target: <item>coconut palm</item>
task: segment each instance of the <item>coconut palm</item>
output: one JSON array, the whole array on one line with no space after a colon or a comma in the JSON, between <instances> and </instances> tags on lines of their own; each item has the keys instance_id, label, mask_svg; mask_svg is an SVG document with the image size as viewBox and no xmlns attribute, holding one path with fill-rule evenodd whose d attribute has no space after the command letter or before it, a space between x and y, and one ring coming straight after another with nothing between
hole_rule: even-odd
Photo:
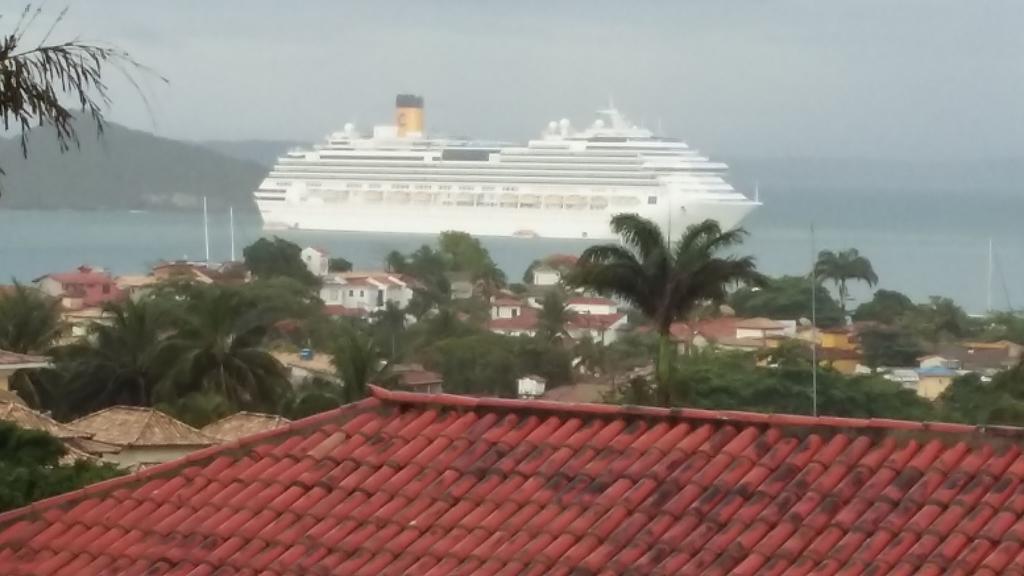
<instances>
[{"instance_id":1,"label":"coconut palm","mask_svg":"<svg viewBox=\"0 0 1024 576\"><path fill-rule=\"evenodd\" d=\"M354 328L350 328L342 331L333 351L333 363L343 384L341 395L342 404L356 401L367 396L369 391L368 386L381 373L383 363L379 352L369 337Z\"/></svg>"},{"instance_id":2,"label":"coconut palm","mask_svg":"<svg viewBox=\"0 0 1024 576\"><path fill-rule=\"evenodd\" d=\"M383 309L374 312L372 316L374 332L379 344L389 350L389 358L394 361L400 356L400 344L406 325L406 316L404 310L393 301L388 301Z\"/></svg>"},{"instance_id":3,"label":"coconut palm","mask_svg":"<svg viewBox=\"0 0 1024 576\"><path fill-rule=\"evenodd\" d=\"M0 295L0 349L25 354L46 354L60 336L62 327L59 301L45 295L37 290L15 283L13 289ZM44 381L46 376L38 370L18 370L9 379L10 388L31 405L37 408L52 402Z\"/></svg>"},{"instance_id":4,"label":"coconut palm","mask_svg":"<svg viewBox=\"0 0 1024 576\"><path fill-rule=\"evenodd\" d=\"M656 224L635 214L618 214L611 219L611 227L621 238L621 243L593 246L585 250L567 278L568 284L619 298L638 310L652 322L659 336L657 374L659 402L667 403L672 400L668 394L675 349L670 337L670 327L674 321L689 317L692 312L706 302L721 303L725 298L729 287L738 283L761 285L765 278L757 272L754 258L720 255L727 249L741 244L746 233L741 228L723 232L716 221L708 220L689 226L678 242L670 243Z\"/></svg>"},{"instance_id":5,"label":"coconut palm","mask_svg":"<svg viewBox=\"0 0 1024 576\"><path fill-rule=\"evenodd\" d=\"M846 315L846 303L849 298L847 285L848 281L863 281L873 288L878 282L878 278L873 269L871 262L865 257L860 255L858 250L852 248L837 252L824 250L819 253L814 269L815 277L822 281L832 281L836 286L843 318L845 323Z\"/></svg>"},{"instance_id":6,"label":"coconut palm","mask_svg":"<svg viewBox=\"0 0 1024 576\"><path fill-rule=\"evenodd\" d=\"M164 400L199 392L209 392L220 395L235 409L268 410L277 405L289 386L284 367L263 346L272 322L256 301L248 298L240 290L227 287L209 286L193 290L184 304L180 327L164 346L166 352L174 361L171 374L156 394Z\"/></svg>"},{"instance_id":7,"label":"coconut palm","mask_svg":"<svg viewBox=\"0 0 1024 576\"><path fill-rule=\"evenodd\" d=\"M537 335L544 340L551 342L568 335L566 325L570 319L571 314L566 301L558 290L549 290L542 299L537 321Z\"/></svg>"},{"instance_id":8,"label":"coconut palm","mask_svg":"<svg viewBox=\"0 0 1024 576\"><path fill-rule=\"evenodd\" d=\"M91 118L100 132L105 127L104 110L110 103L108 71L112 69L124 75L131 85L138 87L137 80L131 75L137 71L149 72L126 52L117 48L75 40L53 43L47 42L58 24L63 20L67 10L60 12L51 23L40 23L45 33L41 41L33 42L27 32L40 18L44 9L27 4L18 18L12 18L14 27L0 37L0 118L5 128L17 126L23 155L28 152L28 134L33 127L46 125L52 127L60 150L64 151L78 143L76 116L84 113Z\"/></svg>"},{"instance_id":9,"label":"coconut palm","mask_svg":"<svg viewBox=\"0 0 1024 576\"><path fill-rule=\"evenodd\" d=\"M104 322L96 322L89 327L89 338L55 349L58 367L63 376L64 417L73 417L114 405L150 406L153 400L153 392L166 375L169 367L162 347L169 334L169 317L159 301L145 300L138 302L128 300L122 303L106 305Z\"/></svg>"}]
</instances>

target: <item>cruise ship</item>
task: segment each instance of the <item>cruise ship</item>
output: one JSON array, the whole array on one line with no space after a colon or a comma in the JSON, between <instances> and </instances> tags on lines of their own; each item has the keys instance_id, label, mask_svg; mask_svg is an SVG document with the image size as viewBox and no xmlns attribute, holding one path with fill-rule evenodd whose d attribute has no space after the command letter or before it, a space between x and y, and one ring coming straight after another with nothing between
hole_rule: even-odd
<instances>
[{"instance_id":1,"label":"cruise ship","mask_svg":"<svg viewBox=\"0 0 1024 576\"><path fill-rule=\"evenodd\" d=\"M488 144L466 140L426 138L423 128L423 98L411 94L396 97L396 125L375 127L371 136L361 135L351 123L310 149L293 150L282 156L254 195L266 229L284 229L434 234L453 229L481 236L511 236L569 239L614 239L609 223L613 214L634 213L653 220L668 230L680 230L692 223L712 217L725 228L735 227L759 203L744 196L725 180L726 164L710 160L678 139L663 137L631 123L613 107L599 112L599 118L584 129L575 129L567 119L549 122L541 136L524 145Z\"/></svg>"}]
</instances>

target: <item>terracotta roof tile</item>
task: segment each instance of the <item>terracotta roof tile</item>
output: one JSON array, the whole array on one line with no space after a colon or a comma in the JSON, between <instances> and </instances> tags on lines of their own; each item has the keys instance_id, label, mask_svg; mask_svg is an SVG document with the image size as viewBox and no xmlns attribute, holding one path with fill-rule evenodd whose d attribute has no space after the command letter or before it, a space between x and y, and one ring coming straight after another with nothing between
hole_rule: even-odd
<instances>
[{"instance_id":1,"label":"terracotta roof tile","mask_svg":"<svg viewBox=\"0 0 1024 576\"><path fill-rule=\"evenodd\" d=\"M98 441L119 446L208 446L218 441L205 435L196 429L154 409L129 406L114 406L85 416L69 423L69 427L91 434L91 438Z\"/></svg>"},{"instance_id":2,"label":"terracotta roof tile","mask_svg":"<svg viewBox=\"0 0 1024 576\"><path fill-rule=\"evenodd\" d=\"M374 398L198 452L185 458L0 515L0 574L232 574L236 573L585 574L654 573L705 574L907 573L1006 574L1024 561L1024 430L881 420L753 414L705 410L642 408L413 394L374 389Z\"/></svg>"},{"instance_id":3,"label":"terracotta roof tile","mask_svg":"<svg viewBox=\"0 0 1024 576\"><path fill-rule=\"evenodd\" d=\"M200 431L207 436L224 441L236 440L242 437L284 426L290 422L288 419L275 415L241 411L203 427Z\"/></svg>"}]
</instances>

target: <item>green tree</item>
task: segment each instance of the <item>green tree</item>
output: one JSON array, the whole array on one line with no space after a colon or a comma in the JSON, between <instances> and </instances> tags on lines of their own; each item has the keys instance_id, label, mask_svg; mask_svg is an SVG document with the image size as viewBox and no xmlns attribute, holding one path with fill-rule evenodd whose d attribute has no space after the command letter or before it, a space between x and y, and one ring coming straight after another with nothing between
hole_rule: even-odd
<instances>
[{"instance_id":1,"label":"green tree","mask_svg":"<svg viewBox=\"0 0 1024 576\"><path fill-rule=\"evenodd\" d=\"M378 350L370 337L355 329L350 328L342 331L334 348L333 357L333 363L342 382L341 401L345 404L357 401L369 395L368 385L382 373L384 363Z\"/></svg>"},{"instance_id":2,"label":"green tree","mask_svg":"<svg viewBox=\"0 0 1024 576\"><path fill-rule=\"evenodd\" d=\"M846 318L846 304L849 299L847 283L851 281L862 281L873 287L878 283L878 279L869 260L859 254L858 250L852 248L837 252L824 250L819 253L814 268L815 276L821 281L831 281L836 285L838 294L838 302L841 310L844 323Z\"/></svg>"},{"instance_id":3,"label":"green tree","mask_svg":"<svg viewBox=\"0 0 1024 576\"><path fill-rule=\"evenodd\" d=\"M162 401L205 392L222 396L235 411L243 409L266 411L278 405L289 384L283 366L263 347L271 324L263 311L239 289L211 286L194 290L184 306L180 327L164 346L175 361L166 386L162 386L155 392Z\"/></svg>"},{"instance_id":4,"label":"green tree","mask_svg":"<svg viewBox=\"0 0 1024 576\"><path fill-rule=\"evenodd\" d=\"M1024 365L1019 365L1011 369L1000 372L987 381L977 374L968 374L954 378L953 382L945 389L938 399L945 419L983 425L990 424L1024 426Z\"/></svg>"},{"instance_id":5,"label":"green tree","mask_svg":"<svg viewBox=\"0 0 1024 576\"><path fill-rule=\"evenodd\" d=\"M801 354L790 355L790 361L781 362L777 367L757 367L755 355L744 352L726 352L705 350L697 352L680 364L674 374L671 387L679 389L670 396L675 399L692 395L691 404L703 408L725 410L740 410L773 413L810 414L813 406L810 362L801 360ZM876 375L846 376L830 369L818 367L818 414L861 418L874 417L919 420L933 420L936 414L932 404L912 391ZM622 390L619 401L651 403L650 392L635 384ZM680 405L680 401L674 400L664 405Z\"/></svg>"},{"instance_id":6,"label":"green tree","mask_svg":"<svg viewBox=\"0 0 1024 576\"><path fill-rule=\"evenodd\" d=\"M567 302L559 290L549 290L543 297L537 320L537 337L548 342L553 342L567 336L566 325L570 320L572 312L568 307Z\"/></svg>"},{"instance_id":7,"label":"green tree","mask_svg":"<svg viewBox=\"0 0 1024 576\"><path fill-rule=\"evenodd\" d=\"M301 249L298 245L276 236L272 239L262 238L243 249L244 263L257 279L269 279L279 277L291 278L307 286L316 286L319 281L314 274L307 269L301 258Z\"/></svg>"},{"instance_id":8,"label":"green tree","mask_svg":"<svg viewBox=\"0 0 1024 576\"><path fill-rule=\"evenodd\" d=\"M82 461L71 464L61 464L61 459L66 453L66 447L57 439L44 432L24 429L8 422L0 421L0 511L21 507L35 501L83 487L87 485L121 475L123 471L109 464L98 464Z\"/></svg>"},{"instance_id":9,"label":"green tree","mask_svg":"<svg viewBox=\"0 0 1024 576\"><path fill-rule=\"evenodd\" d=\"M394 361L401 357L403 343L405 338L406 316L405 311L392 301L388 301L384 308L373 313L373 328L374 338L379 349L387 351L389 360Z\"/></svg>"},{"instance_id":10,"label":"green tree","mask_svg":"<svg viewBox=\"0 0 1024 576\"><path fill-rule=\"evenodd\" d=\"M902 328L882 326L862 330L859 334L860 343L863 353L865 364L873 370L883 366L893 367L910 366L917 366L918 358L924 355L925 351L916 337Z\"/></svg>"},{"instance_id":11,"label":"green tree","mask_svg":"<svg viewBox=\"0 0 1024 576\"><path fill-rule=\"evenodd\" d=\"M107 318L90 326L89 337L56 350L57 367L63 378L61 406L52 408L63 418L74 418L112 405L152 406L155 387L167 376L170 365L163 348L165 340L171 332L171 319L166 308L158 300L144 300L137 302L129 300L122 303L108 305L104 308Z\"/></svg>"},{"instance_id":12,"label":"green tree","mask_svg":"<svg viewBox=\"0 0 1024 576\"><path fill-rule=\"evenodd\" d=\"M739 316L750 317L765 317L777 319L796 319L812 317L811 286L808 278L794 276L785 276L769 279L761 286L740 288L730 295L728 303ZM817 326L822 327L830 327L840 325L843 317L840 307L824 286L818 285L815 288Z\"/></svg>"},{"instance_id":13,"label":"green tree","mask_svg":"<svg viewBox=\"0 0 1024 576\"><path fill-rule=\"evenodd\" d=\"M6 293L0 294L0 349L23 354L46 354L61 335L60 302L35 289L24 286L15 282L12 290ZM38 407L53 402L52 394L49 394L45 383L46 375L37 370L18 370L9 379L10 388L31 405Z\"/></svg>"},{"instance_id":14,"label":"green tree","mask_svg":"<svg viewBox=\"0 0 1024 576\"><path fill-rule=\"evenodd\" d=\"M675 349L670 333L670 326L675 320L688 317L693 310L704 302L721 302L725 300L728 287L738 283L762 284L764 278L757 272L753 257L721 256L721 252L741 244L746 231L738 229L723 232L717 222L709 220L688 227L678 243L671 246L655 223L633 214L621 214L612 218L611 227L622 239L622 245L611 244L589 247L582 255L567 280L570 285L618 297L639 310L653 322L660 339L657 363L658 393L667 402Z\"/></svg>"},{"instance_id":15,"label":"green tree","mask_svg":"<svg viewBox=\"0 0 1024 576\"><path fill-rule=\"evenodd\" d=\"M328 259L328 269L330 272L337 273L348 272L353 269L353 265L351 261L341 257L334 257Z\"/></svg>"},{"instance_id":16,"label":"green tree","mask_svg":"<svg viewBox=\"0 0 1024 576\"><path fill-rule=\"evenodd\" d=\"M916 307L910 298L897 291L878 289L870 300L859 305L853 314L853 318L858 321L871 321L889 324L894 323L914 311Z\"/></svg>"},{"instance_id":17,"label":"green tree","mask_svg":"<svg viewBox=\"0 0 1024 576\"><path fill-rule=\"evenodd\" d=\"M935 344L946 341L964 338L973 334L976 327L964 310L951 299L945 297L931 296L927 304L919 304L914 311L903 317L901 323L904 327L923 341Z\"/></svg>"},{"instance_id":18,"label":"green tree","mask_svg":"<svg viewBox=\"0 0 1024 576\"><path fill-rule=\"evenodd\" d=\"M515 350L515 340L507 336L486 332L450 338L436 342L419 353L424 365L441 373L444 379L445 390L452 393L515 397L518 391L516 381L522 369Z\"/></svg>"},{"instance_id":19,"label":"green tree","mask_svg":"<svg viewBox=\"0 0 1024 576\"><path fill-rule=\"evenodd\" d=\"M0 294L0 349L25 354L38 354L46 352L56 341L61 334L60 302L35 289L24 286L16 282L11 291Z\"/></svg>"},{"instance_id":20,"label":"green tree","mask_svg":"<svg viewBox=\"0 0 1024 576\"><path fill-rule=\"evenodd\" d=\"M128 53L118 48L74 40L52 43L47 42L55 28L63 20L66 10L60 13L50 25L42 41L34 45L28 45L27 31L42 13L42 8L26 5L14 28L0 38L0 117L5 128L18 127L22 153L28 155L28 134L35 126L52 126L61 152L78 143L75 118L80 111L92 119L101 134L105 125L104 110L111 102L108 94L109 76L105 74L111 68L118 71L133 85L137 86L133 73L147 70Z\"/></svg>"},{"instance_id":21,"label":"green tree","mask_svg":"<svg viewBox=\"0 0 1024 576\"><path fill-rule=\"evenodd\" d=\"M1024 317L1017 313L1011 312L999 312L990 315L986 320L984 330L981 336L984 340L989 341L1007 340L1019 343L1024 343Z\"/></svg>"}]
</instances>

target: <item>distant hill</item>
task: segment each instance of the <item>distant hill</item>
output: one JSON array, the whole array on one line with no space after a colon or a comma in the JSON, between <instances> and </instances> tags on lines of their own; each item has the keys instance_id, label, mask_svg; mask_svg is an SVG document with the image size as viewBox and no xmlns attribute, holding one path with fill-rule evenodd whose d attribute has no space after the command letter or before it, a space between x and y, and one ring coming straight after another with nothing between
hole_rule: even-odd
<instances>
[{"instance_id":1,"label":"distant hill","mask_svg":"<svg viewBox=\"0 0 1024 576\"><path fill-rule=\"evenodd\" d=\"M301 146L305 146L309 143L290 141L258 140L245 140L239 141L223 140L199 141L198 144L233 158L257 163L269 170L280 156L290 149Z\"/></svg>"},{"instance_id":2,"label":"distant hill","mask_svg":"<svg viewBox=\"0 0 1024 576\"><path fill-rule=\"evenodd\" d=\"M223 209L230 204L240 211L256 211L251 194L267 172L267 167L255 161L242 159L199 145L160 137L114 124L108 124L102 137L97 139L94 126L82 120L79 127L80 148L60 154L52 128L46 127L33 130L29 137L29 157L24 159L16 139L0 139L0 166L7 174L0 176L0 208L51 209L187 210L197 209L206 195L211 209Z\"/></svg>"}]
</instances>

